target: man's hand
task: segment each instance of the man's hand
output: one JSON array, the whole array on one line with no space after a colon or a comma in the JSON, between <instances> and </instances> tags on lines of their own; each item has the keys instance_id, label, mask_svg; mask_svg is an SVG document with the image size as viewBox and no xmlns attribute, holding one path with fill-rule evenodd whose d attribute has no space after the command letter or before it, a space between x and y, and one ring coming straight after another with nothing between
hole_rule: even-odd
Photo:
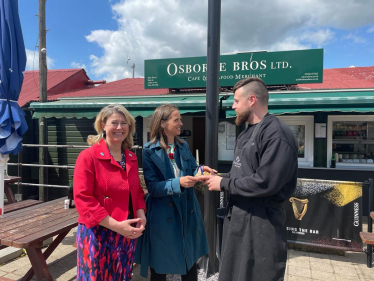
<instances>
[{"instance_id":1,"label":"man's hand","mask_svg":"<svg viewBox=\"0 0 374 281\"><path fill-rule=\"evenodd\" d=\"M203 181L204 185L207 185L209 189L209 191L221 191L220 187L220 183L222 179L222 177L213 175L208 175L204 176L200 176L199 179Z\"/></svg>"}]
</instances>

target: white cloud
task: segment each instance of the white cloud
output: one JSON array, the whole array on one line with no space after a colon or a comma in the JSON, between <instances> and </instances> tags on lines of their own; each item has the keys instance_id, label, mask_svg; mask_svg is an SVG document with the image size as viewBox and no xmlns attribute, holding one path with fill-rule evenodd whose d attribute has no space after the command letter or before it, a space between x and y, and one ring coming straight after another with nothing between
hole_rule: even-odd
<instances>
[{"instance_id":1,"label":"white cloud","mask_svg":"<svg viewBox=\"0 0 374 281\"><path fill-rule=\"evenodd\" d=\"M131 64L135 64L135 77L144 76L144 60L149 59L198 56L205 56L207 51L207 27L208 1L192 0L187 1L179 0L121 0L112 6L114 17L118 23L118 30L95 30L85 37L90 42L98 44L102 49L103 53L99 55L95 54L90 55L92 74L110 81L132 76ZM221 53L238 52L258 50L270 50L274 51L325 47L336 40L341 40L342 36L337 36L335 31L342 31L349 34L355 28L374 24L372 13L374 9L374 0L362 0L358 1L346 0L307 0L303 1L295 0L272 1L270 6L269 1L257 0L250 1L238 0L222 0L221 13ZM357 35L347 38L357 43L362 43L362 38ZM127 55L132 59L127 64Z\"/></svg>"},{"instance_id":2,"label":"white cloud","mask_svg":"<svg viewBox=\"0 0 374 281\"><path fill-rule=\"evenodd\" d=\"M26 49L26 58L27 56L26 70L39 70L39 55L38 51L34 51L32 50ZM53 68L54 64L54 60L47 56L47 68L49 69Z\"/></svg>"},{"instance_id":3,"label":"white cloud","mask_svg":"<svg viewBox=\"0 0 374 281\"><path fill-rule=\"evenodd\" d=\"M344 39L351 40L355 43L357 44L361 44L366 42L365 38L362 37L351 33L348 34L348 35L344 37Z\"/></svg>"},{"instance_id":4,"label":"white cloud","mask_svg":"<svg viewBox=\"0 0 374 281\"><path fill-rule=\"evenodd\" d=\"M320 29L320 30L308 32L303 33L303 34L300 39L303 41L311 43L319 48L327 44L331 41L334 40L334 34L331 30L327 29Z\"/></svg>"},{"instance_id":5,"label":"white cloud","mask_svg":"<svg viewBox=\"0 0 374 281\"><path fill-rule=\"evenodd\" d=\"M290 36L292 37L288 37L281 41L277 42L270 47L269 51L277 51L296 50L307 49L311 48L311 45L307 44L302 44L298 38L294 37Z\"/></svg>"},{"instance_id":6,"label":"white cloud","mask_svg":"<svg viewBox=\"0 0 374 281\"><path fill-rule=\"evenodd\" d=\"M374 26L373 26L366 31L369 33L373 33L374 31Z\"/></svg>"},{"instance_id":7,"label":"white cloud","mask_svg":"<svg viewBox=\"0 0 374 281\"><path fill-rule=\"evenodd\" d=\"M71 67L76 68L81 68L86 70L86 68L87 68L85 64L82 64L74 61L71 63Z\"/></svg>"}]
</instances>

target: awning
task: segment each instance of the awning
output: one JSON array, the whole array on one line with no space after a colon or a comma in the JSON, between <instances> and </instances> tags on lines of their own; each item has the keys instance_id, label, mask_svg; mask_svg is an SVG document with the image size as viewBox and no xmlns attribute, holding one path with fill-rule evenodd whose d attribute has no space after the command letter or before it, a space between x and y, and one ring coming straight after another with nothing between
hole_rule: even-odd
<instances>
[{"instance_id":1,"label":"awning","mask_svg":"<svg viewBox=\"0 0 374 281\"><path fill-rule=\"evenodd\" d=\"M58 118L86 118L91 119L96 117L96 116L102 108L108 105L117 103L123 105L135 117L139 116L146 117L152 115L155 109L160 105L169 103L178 106L179 110L182 114L200 112L205 112L206 106L205 107L206 99L205 95L193 95L189 96L183 95L178 96L174 95L169 96L149 97L144 96L127 98L126 97L96 98L62 98L58 101L42 103L39 102L31 103L30 108L34 109L33 119L34 118L44 117L49 118L53 117Z\"/></svg>"},{"instance_id":2,"label":"awning","mask_svg":"<svg viewBox=\"0 0 374 281\"><path fill-rule=\"evenodd\" d=\"M279 93L271 93L269 99L269 113L278 115L285 114L292 114L304 112L315 112L319 111L330 112L374 112L374 91L337 91L332 92L326 91L327 92L310 93L312 92L304 93L300 92L283 94ZM226 117L228 118L237 116L236 115L235 111L231 109L233 102L233 96L230 97L222 102L222 106L223 110L226 110Z\"/></svg>"},{"instance_id":3,"label":"awning","mask_svg":"<svg viewBox=\"0 0 374 281\"><path fill-rule=\"evenodd\" d=\"M31 103L30 108L34 109L33 118L45 117L49 118L53 117L58 118L95 118L99 111L108 104L118 103L127 108L134 117L140 116L145 117L152 115L155 109L162 104L170 103L179 107L181 114L201 112L205 112L206 108L206 98L205 94L176 94L174 95L154 96L97 98L93 97L79 98L62 98L57 101L42 103L39 102ZM361 91L322 91L318 92L302 91L289 91L286 93L270 92L269 107L269 112L277 115L286 114L293 114L305 112L316 112L320 111L329 112L374 112L374 91L365 90ZM235 117L236 113L232 110L233 98L233 93L221 93L220 98L222 105L222 110L226 111L226 118Z\"/></svg>"}]
</instances>

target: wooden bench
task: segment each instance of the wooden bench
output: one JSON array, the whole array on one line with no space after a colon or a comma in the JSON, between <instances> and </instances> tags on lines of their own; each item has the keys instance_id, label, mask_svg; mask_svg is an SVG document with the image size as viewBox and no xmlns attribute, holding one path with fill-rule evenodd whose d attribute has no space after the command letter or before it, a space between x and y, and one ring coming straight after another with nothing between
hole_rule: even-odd
<instances>
[{"instance_id":1,"label":"wooden bench","mask_svg":"<svg viewBox=\"0 0 374 281\"><path fill-rule=\"evenodd\" d=\"M363 242L364 243L370 245L374 245L374 233L368 232L360 232L360 236Z\"/></svg>"},{"instance_id":2,"label":"wooden bench","mask_svg":"<svg viewBox=\"0 0 374 281\"><path fill-rule=\"evenodd\" d=\"M360 232L360 236L363 242L364 243L369 245L373 245L374 247L374 233L372 232ZM374 221L374 211L372 212L370 212L370 216Z\"/></svg>"},{"instance_id":3,"label":"wooden bench","mask_svg":"<svg viewBox=\"0 0 374 281\"><path fill-rule=\"evenodd\" d=\"M30 280L35 273L37 280L53 280L48 268L46 260L53 252L70 230L78 225L77 221L78 215L76 209L64 209L64 202L65 198L55 200L31 206L20 210L14 211L4 215L0 219L0 245L9 246L26 249L32 267L21 280ZM57 235L54 240L44 252L41 251L43 241Z\"/></svg>"},{"instance_id":4,"label":"wooden bench","mask_svg":"<svg viewBox=\"0 0 374 281\"><path fill-rule=\"evenodd\" d=\"M4 191L6 196L9 203L15 203L18 201L16 201L12 191L10 187L10 184L15 183L21 180L21 177L8 176L10 177L6 179L4 179Z\"/></svg>"},{"instance_id":5,"label":"wooden bench","mask_svg":"<svg viewBox=\"0 0 374 281\"><path fill-rule=\"evenodd\" d=\"M37 205L42 203L42 202L37 200L33 200L29 199L30 200L26 200L10 204L5 205L4 208L4 214L12 212L26 208L32 206ZM7 247L7 246L0 245L0 250ZM1 281L1 278L0 280Z\"/></svg>"},{"instance_id":6,"label":"wooden bench","mask_svg":"<svg viewBox=\"0 0 374 281\"><path fill-rule=\"evenodd\" d=\"M29 199L30 200L26 200L10 204L5 205L4 208L4 214L12 212L19 210L36 205L43 203L41 201Z\"/></svg>"}]
</instances>

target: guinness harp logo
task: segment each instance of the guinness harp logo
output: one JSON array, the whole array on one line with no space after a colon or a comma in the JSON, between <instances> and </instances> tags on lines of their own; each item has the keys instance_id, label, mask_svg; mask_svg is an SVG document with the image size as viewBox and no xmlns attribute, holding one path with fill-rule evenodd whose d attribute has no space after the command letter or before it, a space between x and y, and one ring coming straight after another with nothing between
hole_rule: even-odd
<instances>
[{"instance_id":1,"label":"guinness harp logo","mask_svg":"<svg viewBox=\"0 0 374 281\"><path fill-rule=\"evenodd\" d=\"M303 216L304 216L307 210L307 203L309 202L308 199L300 199L293 197L292 196L289 200L292 204L293 211L296 219L298 220L302 220Z\"/></svg>"}]
</instances>

